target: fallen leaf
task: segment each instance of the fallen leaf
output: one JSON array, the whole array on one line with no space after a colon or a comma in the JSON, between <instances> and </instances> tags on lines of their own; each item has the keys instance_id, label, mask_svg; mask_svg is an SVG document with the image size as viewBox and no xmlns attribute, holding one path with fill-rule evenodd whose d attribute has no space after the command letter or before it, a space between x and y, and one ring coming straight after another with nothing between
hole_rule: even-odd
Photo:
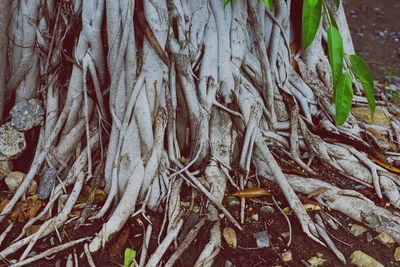
<instances>
[{"instance_id":1,"label":"fallen leaf","mask_svg":"<svg viewBox=\"0 0 400 267\"><path fill-rule=\"evenodd\" d=\"M309 194L308 193L307 198L311 198L319 195L329 190L330 189L326 187L322 187L320 188L319 188L313 191Z\"/></svg>"},{"instance_id":2,"label":"fallen leaf","mask_svg":"<svg viewBox=\"0 0 400 267\"><path fill-rule=\"evenodd\" d=\"M115 242L109 248L109 254L111 257L115 257L119 255L124 247L126 243L129 236L130 230L130 228L129 227L125 227L121 232Z\"/></svg>"},{"instance_id":3,"label":"fallen leaf","mask_svg":"<svg viewBox=\"0 0 400 267\"><path fill-rule=\"evenodd\" d=\"M394 259L398 262L400 261L400 246L396 248L395 251L394 255Z\"/></svg>"},{"instance_id":4,"label":"fallen leaf","mask_svg":"<svg viewBox=\"0 0 400 267\"><path fill-rule=\"evenodd\" d=\"M240 190L233 194L233 196L235 196L243 198L248 198L264 196L270 196L271 194L271 193L262 188L247 188Z\"/></svg>"},{"instance_id":5,"label":"fallen leaf","mask_svg":"<svg viewBox=\"0 0 400 267\"><path fill-rule=\"evenodd\" d=\"M382 232L378 234L375 238L377 240L382 243L382 244L387 246L390 247L390 245L395 243L394 239L390 236L384 232Z\"/></svg>"},{"instance_id":6,"label":"fallen leaf","mask_svg":"<svg viewBox=\"0 0 400 267\"><path fill-rule=\"evenodd\" d=\"M322 210L321 206L319 205L306 203L302 205L306 211L318 211ZM292 211L290 207L285 207L283 210L283 211L286 215L290 215Z\"/></svg>"},{"instance_id":7,"label":"fallen leaf","mask_svg":"<svg viewBox=\"0 0 400 267\"><path fill-rule=\"evenodd\" d=\"M43 205L43 203L41 200L33 198L28 198L27 201L27 207L26 216L30 219L35 217L37 213Z\"/></svg>"},{"instance_id":8,"label":"fallen leaf","mask_svg":"<svg viewBox=\"0 0 400 267\"><path fill-rule=\"evenodd\" d=\"M31 225L25 229L25 232L26 236L29 236L37 232L39 229L41 225Z\"/></svg>"},{"instance_id":9,"label":"fallen leaf","mask_svg":"<svg viewBox=\"0 0 400 267\"><path fill-rule=\"evenodd\" d=\"M351 254L350 259L352 260L351 263L359 267L383 267L385 266L370 256L366 254L361 251L355 251Z\"/></svg>"},{"instance_id":10,"label":"fallen leaf","mask_svg":"<svg viewBox=\"0 0 400 267\"><path fill-rule=\"evenodd\" d=\"M304 207L306 211L318 211L322 209L319 205L309 204L303 204L303 208Z\"/></svg>"},{"instance_id":11,"label":"fallen leaf","mask_svg":"<svg viewBox=\"0 0 400 267\"><path fill-rule=\"evenodd\" d=\"M97 204L101 203L106 199L107 195L104 191L100 189L96 189L93 201L93 204ZM83 189L83 193L88 197L89 197L91 193L92 195L93 189L91 186L87 185L85 185Z\"/></svg>"},{"instance_id":12,"label":"fallen leaf","mask_svg":"<svg viewBox=\"0 0 400 267\"><path fill-rule=\"evenodd\" d=\"M223 234L224 238L228 245L228 246L234 248L232 249L236 249L237 244L237 240L236 233L233 228L227 227L223 229Z\"/></svg>"},{"instance_id":13,"label":"fallen leaf","mask_svg":"<svg viewBox=\"0 0 400 267\"><path fill-rule=\"evenodd\" d=\"M380 159L372 158L371 156L371 160L379 165L384 168L395 173L396 173L400 174L400 169L393 166L392 165L379 160Z\"/></svg>"},{"instance_id":14,"label":"fallen leaf","mask_svg":"<svg viewBox=\"0 0 400 267\"><path fill-rule=\"evenodd\" d=\"M351 112L357 119L367 123L369 124L381 126L385 127L390 129L391 127L390 119L388 117L385 113L381 108L377 107L374 113L373 117L371 117L370 111L368 107L354 107Z\"/></svg>"},{"instance_id":15,"label":"fallen leaf","mask_svg":"<svg viewBox=\"0 0 400 267\"><path fill-rule=\"evenodd\" d=\"M7 199L3 199L0 203L0 213L9 202L9 200Z\"/></svg>"}]
</instances>

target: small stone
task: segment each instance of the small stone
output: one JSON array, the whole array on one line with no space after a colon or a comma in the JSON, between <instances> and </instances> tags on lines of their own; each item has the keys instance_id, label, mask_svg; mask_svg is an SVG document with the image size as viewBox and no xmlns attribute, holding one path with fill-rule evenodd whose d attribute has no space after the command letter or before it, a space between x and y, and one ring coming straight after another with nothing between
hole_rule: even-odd
<instances>
[{"instance_id":1,"label":"small stone","mask_svg":"<svg viewBox=\"0 0 400 267\"><path fill-rule=\"evenodd\" d=\"M18 131L13 127L12 127L10 123L6 123L0 127L0 160L15 159L24 151L26 147L26 143L25 139L24 134Z\"/></svg>"},{"instance_id":2,"label":"small stone","mask_svg":"<svg viewBox=\"0 0 400 267\"><path fill-rule=\"evenodd\" d=\"M366 254L361 251L355 251L350 255L351 263L359 267L383 267L385 266L370 256Z\"/></svg>"},{"instance_id":3,"label":"small stone","mask_svg":"<svg viewBox=\"0 0 400 267\"><path fill-rule=\"evenodd\" d=\"M259 215L257 214L253 214L252 216L252 220L255 221L259 221Z\"/></svg>"},{"instance_id":4,"label":"small stone","mask_svg":"<svg viewBox=\"0 0 400 267\"><path fill-rule=\"evenodd\" d=\"M395 243L395 242L392 237L387 234L383 232L379 233L375 238L375 239L382 243L382 244L387 246L390 247L390 245Z\"/></svg>"},{"instance_id":5,"label":"small stone","mask_svg":"<svg viewBox=\"0 0 400 267\"><path fill-rule=\"evenodd\" d=\"M288 238L289 236L289 232L284 232L280 234L282 235L281 236L285 238Z\"/></svg>"},{"instance_id":6,"label":"small stone","mask_svg":"<svg viewBox=\"0 0 400 267\"><path fill-rule=\"evenodd\" d=\"M310 264L312 265L310 266L319 266L325 264L323 263L327 261L328 260L321 258L323 257L315 257L315 256L311 258L306 261Z\"/></svg>"},{"instance_id":7,"label":"small stone","mask_svg":"<svg viewBox=\"0 0 400 267\"><path fill-rule=\"evenodd\" d=\"M286 251L288 252L285 252L281 254L282 258L283 261L287 262L292 261L293 257L292 259L292 253L290 251Z\"/></svg>"},{"instance_id":8,"label":"small stone","mask_svg":"<svg viewBox=\"0 0 400 267\"><path fill-rule=\"evenodd\" d=\"M55 180L57 176L57 170L53 167L48 167L44 172L39 182L38 194L40 199L47 199L49 196L53 187L55 184Z\"/></svg>"},{"instance_id":9,"label":"small stone","mask_svg":"<svg viewBox=\"0 0 400 267\"><path fill-rule=\"evenodd\" d=\"M10 161L4 160L0 160L0 179L2 179L8 175L12 170L12 162Z\"/></svg>"},{"instance_id":10,"label":"small stone","mask_svg":"<svg viewBox=\"0 0 400 267\"><path fill-rule=\"evenodd\" d=\"M275 209L273 207L269 206L262 206L260 209L260 211L266 214L271 214L275 213Z\"/></svg>"},{"instance_id":11,"label":"small stone","mask_svg":"<svg viewBox=\"0 0 400 267\"><path fill-rule=\"evenodd\" d=\"M268 233L265 231L261 231L263 232L258 232L254 234L254 235L256 239L257 246L261 248L265 248L270 246L270 242L269 240Z\"/></svg>"},{"instance_id":12,"label":"small stone","mask_svg":"<svg viewBox=\"0 0 400 267\"><path fill-rule=\"evenodd\" d=\"M357 237L361 236L363 234L367 231L367 228L364 227L356 224L352 224L354 225L351 225L350 231Z\"/></svg>"},{"instance_id":13,"label":"small stone","mask_svg":"<svg viewBox=\"0 0 400 267\"><path fill-rule=\"evenodd\" d=\"M17 171L15 172L10 172L5 179L5 182L10 191L15 192L21 184L23 181L26 175L26 174ZM27 194L29 195L33 195L36 194L37 190L37 185L36 181L33 180L29 186L27 190Z\"/></svg>"},{"instance_id":14,"label":"small stone","mask_svg":"<svg viewBox=\"0 0 400 267\"><path fill-rule=\"evenodd\" d=\"M395 261L400 262L400 246L395 249L394 257Z\"/></svg>"},{"instance_id":15,"label":"small stone","mask_svg":"<svg viewBox=\"0 0 400 267\"><path fill-rule=\"evenodd\" d=\"M32 99L28 101L22 101L16 104L12 109L10 113L12 117L11 122L16 129L20 131L26 131L31 129L36 126L40 125L43 121L45 112L39 101L35 99Z\"/></svg>"}]
</instances>

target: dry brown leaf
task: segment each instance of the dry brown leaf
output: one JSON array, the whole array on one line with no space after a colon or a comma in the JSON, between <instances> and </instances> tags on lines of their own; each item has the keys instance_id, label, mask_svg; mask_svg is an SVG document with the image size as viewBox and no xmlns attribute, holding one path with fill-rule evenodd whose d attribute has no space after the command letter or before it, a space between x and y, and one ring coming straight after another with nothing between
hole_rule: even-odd
<instances>
[{"instance_id":1,"label":"dry brown leaf","mask_svg":"<svg viewBox=\"0 0 400 267\"><path fill-rule=\"evenodd\" d=\"M399 173L400 175L400 169L393 166L387 163L383 162L378 159L374 158L371 158L373 162L377 163L377 164L386 169L395 173Z\"/></svg>"},{"instance_id":2,"label":"dry brown leaf","mask_svg":"<svg viewBox=\"0 0 400 267\"><path fill-rule=\"evenodd\" d=\"M39 210L40 210L43 204L43 202L42 201L38 199L28 198L27 200L27 204L26 217L32 219L30 218L34 218Z\"/></svg>"},{"instance_id":3,"label":"dry brown leaf","mask_svg":"<svg viewBox=\"0 0 400 267\"><path fill-rule=\"evenodd\" d=\"M307 198L311 198L319 195L329 190L330 189L326 187L322 187L320 188L319 188L313 191L309 194L308 193Z\"/></svg>"},{"instance_id":4,"label":"dry brown leaf","mask_svg":"<svg viewBox=\"0 0 400 267\"><path fill-rule=\"evenodd\" d=\"M2 211L7 204L8 204L9 200L7 199L3 199L0 203L0 212L2 212Z\"/></svg>"},{"instance_id":5,"label":"dry brown leaf","mask_svg":"<svg viewBox=\"0 0 400 267\"><path fill-rule=\"evenodd\" d=\"M117 239L115 241L109 248L109 254L111 257L115 257L121 254L121 252L125 246L126 243L128 239L130 233L130 229L129 227L125 227L121 232Z\"/></svg>"},{"instance_id":6,"label":"dry brown leaf","mask_svg":"<svg viewBox=\"0 0 400 267\"><path fill-rule=\"evenodd\" d=\"M37 232L41 226L42 225L31 225L27 227L25 231L26 236L29 236Z\"/></svg>"},{"instance_id":7,"label":"dry brown leaf","mask_svg":"<svg viewBox=\"0 0 400 267\"><path fill-rule=\"evenodd\" d=\"M262 188L246 188L238 191L232 195L235 196L243 198L248 198L266 196L270 196L271 194L271 193Z\"/></svg>"},{"instance_id":8,"label":"dry brown leaf","mask_svg":"<svg viewBox=\"0 0 400 267\"><path fill-rule=\"evenodd\" d=\"M390 120L383 110L379 107L376 108L373 118L371 116L370 111L368 107L353 107L351 113L358 119L369 124L381 126L388 128L391 128L391 124Z\"/></svg>"},{"instance_id":9,"label":"dry brown leaf","mask_svg":"<svg viewBox=\"0 0 400 267\"><path fill-rule=\"evenodd\" d=\"M101 203L106 199L107 195L104 191L100 189L96 189L95 196L94 194L93 204L97 204ZM82 197L81 201L83 202L87 202L86 201L90 195L92 193L93 189L91 186L87 185L85 185L83 189L83 192L86 197L87 195L86 199L85 197Z\"/></svg>"}]
</instances>

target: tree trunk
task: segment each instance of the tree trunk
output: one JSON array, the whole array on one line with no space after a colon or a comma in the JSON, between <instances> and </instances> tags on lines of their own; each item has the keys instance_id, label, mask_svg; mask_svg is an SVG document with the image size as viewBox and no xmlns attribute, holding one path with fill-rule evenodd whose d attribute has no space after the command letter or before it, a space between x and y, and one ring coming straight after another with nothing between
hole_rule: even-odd
<instances>
[{"instance_id":1,"label":"tree trunk","mask_svg":"<svg viewBox=\"0 0 400 267\"><path fill-rule=\"evenodd\" d=\"M170 267L189 245L203 225L209 224L210 238L197 260L196 266L211 266L221 247L221 223L228 223L241 230L245 219L245 198L241 199L241 218L233 217L223 204L224 194L251 187L259 179L267 179L277 183L281 191L271 193L284 196L306 235L315 241L330 248L342 262L346 260L330 238L323 224L308 214L297 195L310 195L323 206L339 211L379 232L385 232L400 243L400 218L398 214L377 205L359 192L340 188L327 182L330 178L316 173L318 163L334 170L341 177L374 189L379 198L386 197L394 207L400 208L399 176L391 172L399 162L400 138L399 107L379 98L378 114L385 114L379 125L372 120L351 115L343 126L335 126L332 78L326 47L327 18L323 19L313 43L306 49L301 47L298 3L274 0L272 11L265 7L263 1L247 0L233 0L224 7L224 1L209 0L190 1L166 0L143 1L125 0L90 1L14 0L7 9L0 6L0 49L8 46L8 58L4 48L0 50L0 120L4 111L11 115L0 128L0 159L5 166L19 157L28 157L32 162L22 183L10 196L0 215L0 220L10 219L33 181L38 182L38 197L43 205L33 216L27 217L21 234L0 253L2 259L20 249L17 259L21 265L36 259L27 255L37 241L64 226L71 217L71 212L85 188L90 188L89 197L75 226L103 218L105 222L101 230L89 241L82 239L88 259L120 231L129 218L137 216L148 219L146 236L140 256L140 266L156 266L162 261ZM173 254L165 253L188 221L188 212L181 207L181 189L185 185L203 196L196 199L198 205L209 203L207 220L199 218L197 226ZM344 49L347 54L355 53L341 3L334 15L344 41ZM153 229L147 213L149 209L165 216L163 229ZM367 106L367 99L357 89L353 107L362 110ZM152 230L164 238L155 250L148 250ZM40 220L46 220L37 232L25 237L27 229ZM96 192L107 192L101 205L95 202ZM13 222L3 234L2 240L19 221ZM373 149L381 143L388 145L382 152ZM36 153L23 152L24 134L27 141L27 149ZM13 131L12 141L5 138L5 131ZM293 162L288 169L285 162Z\"/></svg>"}]
</instances>

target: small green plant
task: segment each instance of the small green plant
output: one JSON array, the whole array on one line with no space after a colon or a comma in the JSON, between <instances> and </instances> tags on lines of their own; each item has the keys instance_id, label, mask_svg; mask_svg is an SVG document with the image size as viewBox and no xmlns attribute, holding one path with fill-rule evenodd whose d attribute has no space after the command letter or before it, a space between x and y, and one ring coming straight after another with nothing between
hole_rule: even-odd
<instances>
[{"instance_id":1,"label":"small green plant","mask_svg":"<svg viewBox=\"0 0 400 267\"><path fill-rule=\"evenodd\" d=\"M374 95L374 87L372 74L368 66L362 58L356 55L345 55L343 48L343 40L334 18L333 13L329 6L325 0L303 0L302 28L302 36L303 46L306 48L312 43L318 30L323 13L327 16L330 25L327 31L328 41L329 59L332 71L333 83L335 93L334 98L336 109L336 124L341 126L345 122L351 110L353 97L353 81L356 80L362 84L369 106L372 115L375 111L376 105ZM338 7L341 0L335 0L336 7Z\"/></svg>"},{"instance_id":2,"label":"small green plant","mask_svg":"<svg viewBox=\"0 0 400 267\"><path fill-rule=\"evenodd\" d=\"M126 248L124 252L124 267L130 267L133 262L136 256L136 250L130 248Z\"/></svg>"},{"instance_id":3,"label":"small green plant","mask_svg":"<svg viewBox=\"0 0 400 267\"><path fill-rule=\"evenodd\" d=\"M376 103L374 93L374 87L372 74L368 66L362 58L356 55L348 55L344 53L342 37L330 7L325 0L303 0L302 27L302 39L303 47L306 48L313 42L319 27L323 14L327 16L330 25L327 31L328 39L328 45L329 59L332 73L334 92L334 101L336 109L335 119L338 126L344 124L351 110L353 97L353 82L357 81L362 84L370 109L371 115L375 113ZM272 0L263 0L263 2L268 9L272 11ZM340 4L340 0L334 0L337 9ZM225 7L231 0L224 0Z\"/></svg>"}]
</instances>

